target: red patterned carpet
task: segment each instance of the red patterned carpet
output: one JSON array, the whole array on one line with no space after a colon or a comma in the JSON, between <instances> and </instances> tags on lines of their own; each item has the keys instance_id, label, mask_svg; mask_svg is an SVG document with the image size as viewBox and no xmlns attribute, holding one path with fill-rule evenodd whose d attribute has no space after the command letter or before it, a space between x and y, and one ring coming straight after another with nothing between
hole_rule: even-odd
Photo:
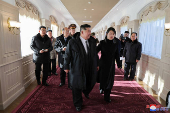
<instances>
[{"instance_id":1,"label":"red patterned carpet","mask_svg":"<svg viewBox=\"0 0 170 113\"><path fill-rule=\"evenodd\" d=\"M104 100L104 96L99 93L99 84L96 84L94 88L90 94L90 99L86 99L83 94L83 102L84 100L83 107L81 113L149 113L150 109L145 107L147 106L145 105L154 104L160 104L148 93L135 81L123 81L123 73L118 70L116 70L115 81L115 85L114 85L112 90L111 97L112 102L107 104ZM53 76L55 75L48 77L48 83L51 85L47 87L43 86L37 86L37 88L33 91L28 96L12 113L75 113L76 111L75 106L74 108L72 97L72 93L70 89L68 89L67 85L63 86L64 87L59 87L60 79L59 81L59 76ZM155 113L165 113L159 111ZM57 70L58 74L59 72L59 67Z\"/></svg>"}]
</instances>

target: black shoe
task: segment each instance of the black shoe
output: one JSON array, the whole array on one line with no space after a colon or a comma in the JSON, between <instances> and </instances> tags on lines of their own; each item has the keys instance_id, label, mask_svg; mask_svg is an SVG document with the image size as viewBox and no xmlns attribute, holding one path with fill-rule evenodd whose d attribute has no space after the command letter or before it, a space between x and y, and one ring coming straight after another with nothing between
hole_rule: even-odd
<instances>
[{"instance_id":1,"label":"black shoe","mask_svg":"<svg viewBox=\"0 0 170 113\"><path fill-rule=\"evenodd\" d=\"M135 79L130 78L129 81L133 81Z\"/></svg>"},{"instance_id":2,"label":"black shoe","mask_svg":"<svg viewBox=\"0 0 170 113\"><path fill-rule=\"evenodd\" d=\"M41 85L41 82L39 81L36 82L38 83L36 84Z\"/></svg>"},{"instance_id":3,"label":"black shoe","mask_svg":"<svg viewBox=\"0 0 170 113\"><path fill-rule=\"evenodd\" d=\"M59 86L61 87L66 84L63 83L59 83L61 84Z\"/></svg>"},{"instance_id":4,"label":"black shoe","mask_svg":"<svg viewBox=\"0 0 170 113\"><path fill-rule=\"evenodd\" d=\"M127 78L122 79L125 81L129 79Z\"/></svg>"},{"instance_id":5,"label":"black shoe","mask_svg":"<svg viewBox=\"0 0 170 113\"><path fill-rule=\"evenodd\" d=\"M53 73L54 75L58 75L58 73Z\"/></svg>"},{"instance_id":6,"label":"black shoe","mask_svg":"<svg viewBox=\"0 0 170 113\"><path fill-rule=\"evenodd\" d=\"M49 85L48 83L46 83L42 85L46 86L50 86Z\"/></svg>"},{"instance_id":7,"label":"black shoe","mask_svg":"<svg viewBox=\"0 0 170 113\"><path fill-rule=\"evenodd\" d=\"M72 87L70 86L67 87L72 90Z\"/></svg>"},{"instance_id":8,"label":"black shoe","mask_svg":"<svg viewBox=\"0 0 170 113\"><path fill-rule=\"evenodd\" d=\"M82 110L82 108L80 107L76 107L76 109L78 112Z\"/></svg>"},{"instance_id":9,"label":"black shoe","mask_svg":"<svg viewBox=\"0 0 170 113\"><path fill-rule=\"evenodd\" d=\"M48 76L51 76L51 72L50 73L49 71Z\"/></svg>"},{"instance_id":10,"label":"black shoe","mask_svg":"<svg viewBox=\"0 0 170 113\"><path fill-rule=\"evenodd\" d=\"M86 95L84 94L87 99L91 99L89 97L89 95Z\"/></svg>"},{"instance_id":11,"label":"black shoe","mask_svg":"<svg viewBox=\"0 0 170 113\"><path fill-rule=\"evenodd\" d=\"M104 92L101 88L100 90L100 94L104 94Z\"/></svg>"},{"instance_id":12,"label":"black shoe","mask_svg":"<svg viewBox=\"0 0 170 113\"><path fill-rule=\"evenodd\" d=\"M111 101L111 99L103 99L107 102L110 103Z\"/></svg>"}]
</instances>

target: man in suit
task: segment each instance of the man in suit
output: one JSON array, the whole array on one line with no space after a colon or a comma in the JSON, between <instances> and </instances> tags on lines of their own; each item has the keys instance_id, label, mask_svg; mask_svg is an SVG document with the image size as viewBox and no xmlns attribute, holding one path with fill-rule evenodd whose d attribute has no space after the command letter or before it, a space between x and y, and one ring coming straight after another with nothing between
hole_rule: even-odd
<instances>
[{"instance_id":1,"label":"man in suit","mask_svg":"<svg viewBox=\"0 0 170 113\"><path fill-rule=\"evenodd\" d=\"M91 26L87 24L85 24L80 26L80 34L77 34L77 37L70 40L67 46L67 47L64 60L64 69L66 73L69 73L70 77L70 81L72 88L73 100L74 106L75 106L77 111L81 111L82 107L83 100L82 97L82 92L84 93L85 97L89 99L89 94L93 88L96 82L96 77L97 71L99 67L97 67L98 63L97 62L97 58L98 58L96 50L96 41L93 37L89 36L91 35ZM71 62L71 66L70 64Z\"/></svg>"},{"instance_id":2,"label":"man in suit","mask_svg":"<svg viewBox=\"0 0 170 113\"><path fill-rule=\"evenodd\" d=\"M63 66L65 54L65 51L67 47L67 45L70 39L71 39L73 38L69 36L69 30L66 26L64 29L63 27L63 34L61 36L57 37L57 39L55 43L54 48L58 53L59 62L60 72L60 79L61 81L59 86L61 87L61 86L65 85L65 80L66 74L63 68L65 68ZM68 81L68 86L70 89L70 85ZM69 77L68 80L69 82Z\"/></svg>"},{"instance_id":3,"label":"man in suit","mask_svg":"<svg viewBox=\"0 0 170 113\"><path fill-rule=\"evenodd\" d=\"M37 81L38 86L39 85L41 84L40 79L41 64L42 66L43 64L43 73L42 84L46 86L49 86L46 82L48 75L49 66L50 58L50 51L52 50L52 46L51 41L47 35L46 34L46 27L44 26L40 26L39 29L39 33L33 37L30 45L31 48L34 52L33 57L33 61L35 64L35 73Z\"/></svg>"},{"instance_id":4,"label":"man in suit","mask_svg":"<svg viewBox=\"0 0 170 113\"><path fill-rule=\"evenodd\" d=\"M53 49L50 53L50 57L49 70L49 77L51 74L58 75L56 72L56 55L57 57L56 52L54 48L54 45L56 41L56 37L55 39L52 35L52 30L49 30L48 29L47 34L51 41L53 48ZM52 65L52 70L51 67L51 63Z\"/></svg>"}]
</instances>

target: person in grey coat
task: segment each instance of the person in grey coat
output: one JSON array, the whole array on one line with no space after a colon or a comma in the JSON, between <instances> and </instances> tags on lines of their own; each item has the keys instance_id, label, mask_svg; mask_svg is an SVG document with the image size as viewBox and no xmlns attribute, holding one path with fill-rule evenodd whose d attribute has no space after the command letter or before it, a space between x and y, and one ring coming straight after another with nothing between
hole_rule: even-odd
<instances>
[{"instance_id":1,"label":"person in grey coat","mask_svg":"<svg viewBox=\"0 0 170 113\"><path fill-rule=\"evenodd\" d=\"M132 32L131 36L131 40L128 42L126 42L123 54L124 58L125 56L125 60L124 75L124 80L128 80L128 79L132 81L133 81L133 80L135 76L137 62L140 60L142 48L142 44L139 42L138 42L137 38L137 34L136 32ZM131 68L130 77L128 78L129 73L129 69Z\"/></svg>"},{"instance_id":2,"label":"person in grey coat","mask_svg":"<svg viewBox=\"0 0 170 113\"><path fill-rule=\"evenodd\" d=\"M59 86L61 87L66 84L65 83L66 72L65 74L63 63L64 63L65 51L67 47L67 45L70 39L71 39L73 38L69 36L69 31L67 27L63 28L63 34L61 36L57 37L57 39L55 43L54 48L58 53L59 64L58 64L60 68L60 79L61 81ZM68 78L68 86L71 90L71 88L69 80L69 74L67 74Z\"/></svg>"},{"instance_id":3,"label":"person in grey coat","mask_svg":"<svg viewBox=\"0 0 170 113\"><path fill-rule=\"evenodd\" d=\"M55 45L56 37L55 39L52 35L52 30L48 30L47 33L47 34L51 41L53 48L53 49L50 53L50 57L49 70L49 77L51 74L58 75L56 72L56 59L57 55L56 52L54 48L54 43ZM51 63L52 65L52 70L51 67Z\"/></svg>"}]
</instances>

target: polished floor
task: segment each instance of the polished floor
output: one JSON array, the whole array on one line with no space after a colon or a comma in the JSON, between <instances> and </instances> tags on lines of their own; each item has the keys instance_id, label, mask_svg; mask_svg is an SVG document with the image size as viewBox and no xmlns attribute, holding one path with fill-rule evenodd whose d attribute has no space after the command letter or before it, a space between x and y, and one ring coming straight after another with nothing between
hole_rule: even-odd
<instances>
[{"instance_id":1,"label":"polished floor","mask_svg":"<svg viewBox=\"0 0 170 113\"><path fill-rule=\"evenodd\" d=\"M29 93L33 90L34 90L37 85L36 81L34 81L30 86L26 88L25 92L21 95L9 106L4 110L1 110L0 113L11 113L13 110L14 109L18 106L23 99L26 98ZM147 91L160 103L165 107L166 105L164 100L158 96L154 90L153 90L147 85L142 81L138 79L135 80Z\"/></svg>"}]
</instances>

